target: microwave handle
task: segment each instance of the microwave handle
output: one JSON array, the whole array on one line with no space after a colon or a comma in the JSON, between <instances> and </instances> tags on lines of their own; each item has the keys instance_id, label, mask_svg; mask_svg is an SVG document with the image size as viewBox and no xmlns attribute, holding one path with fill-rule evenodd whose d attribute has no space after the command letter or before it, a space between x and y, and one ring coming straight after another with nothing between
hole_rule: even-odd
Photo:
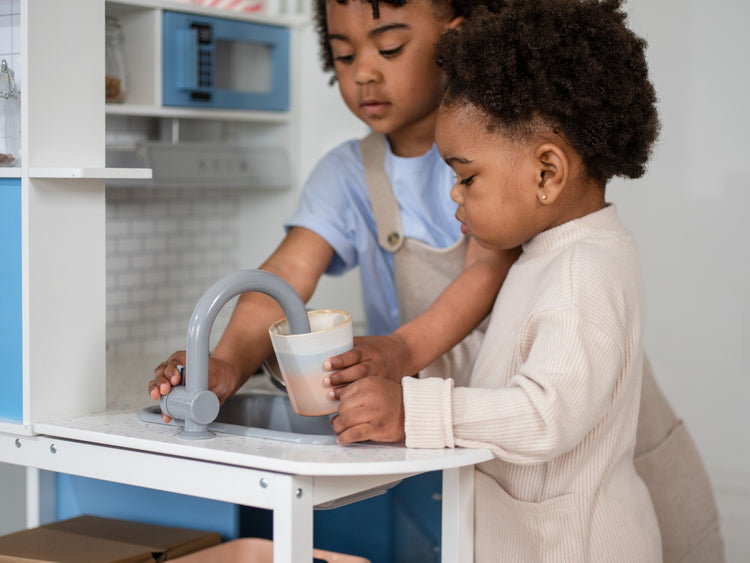
<instances>
[{"instance_id":1,"label":"microwave handle","mask_svg":"<svg viewBox=\"0 0 750 563\"><path fill-rule=\"evenodd\" d=\"M175 75L177 84L176 85L179 90L195 91L198 87L198 67L197 63L198 43L198 31L195 29L180 29L175 31L174 36L174 40L176 44L174 62L176 69Z\"/></svg>"}]
</instances>

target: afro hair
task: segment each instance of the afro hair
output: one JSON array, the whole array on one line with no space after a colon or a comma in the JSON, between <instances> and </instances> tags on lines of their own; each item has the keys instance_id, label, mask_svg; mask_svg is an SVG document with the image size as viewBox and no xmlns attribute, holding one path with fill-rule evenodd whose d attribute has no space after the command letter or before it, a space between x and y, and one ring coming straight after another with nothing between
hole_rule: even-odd
<instances>
[{"instance_id":1,"label":"afro hair","mask_svg":"<svg viewBox=\"0 0 750 563\"><path fill-rule=\"evenodd\" d=\"M368 3L372 6L373 18L378 20L380 4L386 4L396 7L403 7L410 0L315 0L315 27L318 34L323 72L332 72L334 68L332 52L328 37L328 31L326 17L326 2L334 1L342 5L351 2L359 1L364 3ZM505 4L505 0L430 0L435 6L451 8L455 16L461 16L468 17L478 6L484 6L493 12L497 11Z\"/></svg>"},{"instance_id":2,"label":"afro hair","mask_svg":"<svg viewBox=\"0 0 750 563\"><path fill-rule=\"evenodd\" d=\"M501 130L508 134L523 134L540 121L564 137L579 154L589 175L594 179L605 182L614 176L641 177L659 131L655 91L649 79L645 54L646 42L627 28L620 0L511 0L505 8L495 15L481 8L463 29L447 32L439 41L436 53L449 80L443 104L470 104L485 113L489 131Z\"/></svg>"}]
</instances>

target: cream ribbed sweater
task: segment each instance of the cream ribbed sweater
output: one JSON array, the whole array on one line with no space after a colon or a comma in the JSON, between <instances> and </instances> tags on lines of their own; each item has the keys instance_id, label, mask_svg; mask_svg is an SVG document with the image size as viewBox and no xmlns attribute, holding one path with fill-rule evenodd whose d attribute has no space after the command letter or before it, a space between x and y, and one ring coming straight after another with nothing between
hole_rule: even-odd
<instances>
[{"instance_id":1,"label":"cream ribbed sweater","mask_svg":"<svg viewBox=\"0 0 750 563\"><path fill-rule=\"evenodd\" d=\"M542 233L525 244L522 254L510 271L495 304L485 339L465 380L404 378L406 446L422 448L464 447L491 448L496 458L476 467L475 561L479 562L604 561L643 562L661 561L660 535L648 491L634 470L633 461L643 362L642 335L643 296L641 275L634 243L617 216L614 205Z\"/></svg>"}]
</instances>

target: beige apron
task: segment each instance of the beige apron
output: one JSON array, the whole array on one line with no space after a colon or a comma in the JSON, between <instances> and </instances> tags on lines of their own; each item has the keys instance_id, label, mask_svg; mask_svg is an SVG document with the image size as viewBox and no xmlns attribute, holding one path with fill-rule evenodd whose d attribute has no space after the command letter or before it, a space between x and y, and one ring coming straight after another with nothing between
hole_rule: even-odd
<instances>
[{"instance_id":1,"label":"beige apron","mask_svg":"<svg viewBox=\"0 0 750 563\"><path fill-rule=\"evenodd\" d=\"M372 133L360 141L367 186L377 230L379 244L393 255L395 286L401 324L413 319L426 310L442 292L462 271L469 238L463 236L453 245L444 249L432 247L418 240L404 237L399 207L384 167L386 148L385 139L381 134ZM467 380L486 329L486 321L447 353L419 372L421 377L451 377L458 383Z\"/></svg>"},{"instance_id":2,"label":"beige apron","mask_svg":"<svg viewBox=\"0 0 750 563\"><path fill-rule=\"evenodd\" d=\"M640 414L635 449L635 468L648 488L656 513L662 537L663 559L665 563L720 563L724 561L724 550L719 528L718 513L709 480L698 451L683 422L675 414L656 382L647 357L644 364ZM384 168L386 148L384 136L372 133L360 142L368 189L378 233L379 244L393 254L395 283L401 322L406 322L423 312L462 270L468 240L464 236L454 245L445 249L438 249L403 236L399 207ZM458 385L467 380L484 332L481 326L441 359L421 371L421 376L453 377Z\"/></svg>"}]
</instances>

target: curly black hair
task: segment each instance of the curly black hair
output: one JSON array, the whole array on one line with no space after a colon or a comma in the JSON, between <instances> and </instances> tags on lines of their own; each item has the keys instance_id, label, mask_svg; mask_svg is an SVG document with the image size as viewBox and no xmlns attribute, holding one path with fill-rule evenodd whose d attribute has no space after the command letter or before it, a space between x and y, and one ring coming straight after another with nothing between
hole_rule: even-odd
<instances>
[{"instance_id":1,"label":"curly black hair","mask_svg":"<svg viewBox=\"0 0 750 563\"><path fill-rule=\"evenodd\" d=\"M380 4L388 4L395 7L401 7L406 5L409 0L315 0L315 28L318 34L322 66L323 72L332 72L334 68L332 50L329 42L326 15L326 1L335 1L342 4L352 1L366 2L372 5L373 18L378 20ZM429 0L437 7L446 7L452 9L455 16L461 16L468 17L478 6L484 6L494 13L506 4L506 0ZM332 82L336 81L334 76Z\"/></svg>"},{"instance_id":2,"label":"curly black hair","mask_svg":"<svg viewBox=\"0 0 750 563\"><path fill-rule=\"evenodd\" d=\"M488 129L517 135L531 132L539 121L564 137L579 154L589 175L596 180L605 182L614 176L641 177L660 129L655 90L649 79L645 54L646 42L628 29L620 0L511 0L506 8L496 15L480 9L473 17L471 24L445 34L435 50L448 78L444 105L469 104L480 109L486 116Z\"/></svg>"}]
</instances>

